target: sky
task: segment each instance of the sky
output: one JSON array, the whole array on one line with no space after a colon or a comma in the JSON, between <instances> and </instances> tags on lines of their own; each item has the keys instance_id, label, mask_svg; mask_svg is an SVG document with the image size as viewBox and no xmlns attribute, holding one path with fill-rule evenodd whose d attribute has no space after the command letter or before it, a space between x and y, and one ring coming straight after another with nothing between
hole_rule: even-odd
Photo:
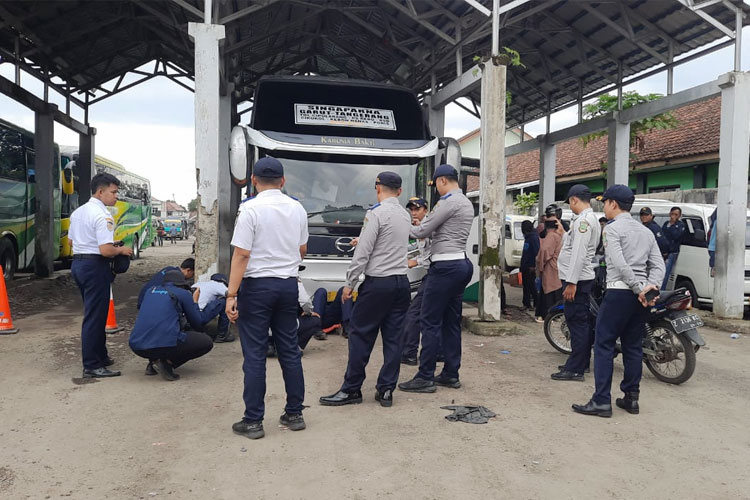
<instances>
[{"instance_id":1,"label":"sky","mask_svg":"<svg viewBox=\"0 0 750 500\"><path fill-rule=\"evenodd\" d=\"M189 201L196 197L196 181L194 151L194 100L191 92L163 77L157 77L91 106L89 112L89 123L97 129L95 144L96 153L123 165L127 169L151 180L152 195L162 200L173 199L186 206ZM727 47L705 57L679 66L674 70L674 88L676 92L707 82L733 69L733 47ZM479 120L452 103L446 109L445 136L458 138L479 127ZM34 113L4 95L0 95L0 117L34 132ZM666 93L666 71L625 88L643 93ZM551 123L552 131L577 124L577 108L572 107L552 115ZM55 142L61 145L78 146L78 135L55 122ZM22 85L37 96L42 96L44 86L37 80L22 71ZM744 27L743 33L742 68L750 71L750 46L747 41L750 36L750 27ZM545 120L541 119L526 125L525 131L534 136L545 132ZM4 62L0 67L0 75L12 80L14 76L14 66ZM65 100L54 91L50 91L50 101L65 109ZM83 111L72 104L71 109L74 118L83 121ZM242 122L246 124L249 114L242 116Z\"/></svg>"}]
</instances>

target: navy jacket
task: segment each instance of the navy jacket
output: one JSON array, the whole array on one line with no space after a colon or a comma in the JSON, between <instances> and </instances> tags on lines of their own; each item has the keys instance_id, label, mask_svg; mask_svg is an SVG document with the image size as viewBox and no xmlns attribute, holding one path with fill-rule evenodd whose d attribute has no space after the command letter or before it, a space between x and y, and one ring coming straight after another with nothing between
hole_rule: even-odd
<instances>
[{"instance_id":1,"label":"navy jacket","mask_svg":"<svg viewBox=\"0 0 750 500\"><path fill-rule=\"evenodd\" d=\"M664 234L661 227L653 219L648 223L644 225L651 230L654 235L659 248L661 253L666 254L670 252L670 245L669 241Z\"/></svg>"},{"instance_id":2,"label":"navy jacket","mask_svg":"<svg viewBox=\"0 0 750 500\"><path fill-rule=\"evenodd\" d=\"M147 291L154 286L162 285L164 281L164 277L167 272L173 270L180 270L180 267L171 266L167 266L155 274L142 288L139 293L137 304L137 309L140 309Z\"/></svg>"},{"instance_id":3,"label":"navy jacket","mask_svg":"<svg viewBox=\"0 0 750 500\"><path fill-rule=\"evenodd\" d=\"M671 226L669 225L669 221L665 222L662 227L662 231L669 243L669 253L679 253L683 238L686 232L687 228L686 224L681 220Z\"/></svg>"},{"instance_id":4,"label":"navy jacket","mask_svg":"<svg viewBox=\"0 0 750 500\"><path fill-rule=\"evenodd\" d=\"M520 265L520 270L525 271L536 266L536 257L540 248L540 240L539 235L536 231L532 231L524 235L525 241L523 248Z\"/></svg>"},{"instance_id":5,"label":"navy jacket","mask_svg":"<svg viewBox=\"0 0 750 500\"><path fill-rule=\"evenodd\" d=\"M168 283L167 284L154 286L147 290L134 327L129 339L129 344L132 350L141 350L165 347L174 347L180 342L184 342L186 336L181 327L181 320L183 315L194 329L200 329L214 317L225 307L225 299L218 299L211 302L201 311L193 300L191 292Z\"/></svg>"}]
</instances>

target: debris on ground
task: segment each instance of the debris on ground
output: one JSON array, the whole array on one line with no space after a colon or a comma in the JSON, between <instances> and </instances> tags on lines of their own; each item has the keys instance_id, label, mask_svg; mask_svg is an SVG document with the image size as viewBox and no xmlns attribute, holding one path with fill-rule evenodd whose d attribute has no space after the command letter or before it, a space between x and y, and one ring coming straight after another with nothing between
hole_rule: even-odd
<instances>
[{"instance_id":1,"label":"debris on ground","mask_svg":"<svg viewBox=\"0 0 750 500\"><path fill-rule=\"evenodd\" d=\"M483 406L476 406L470 405L468 406L454 405L442 406L441 409L452 410L453 414L446 415L446 419L453 422L460 421L468 423L481 424L487 423L489 419L497 416L494 412Z\"/></svg>"}]
</instances>

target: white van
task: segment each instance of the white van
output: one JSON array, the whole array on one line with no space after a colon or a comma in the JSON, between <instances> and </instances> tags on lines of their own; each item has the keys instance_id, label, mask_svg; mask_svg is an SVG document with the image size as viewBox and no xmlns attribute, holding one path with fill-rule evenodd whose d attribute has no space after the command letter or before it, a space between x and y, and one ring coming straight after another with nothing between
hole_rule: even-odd
<instances>
[{"instance_id":1,"label":"white van","mask_svg":"<svg viewBox=\"0 0 750 500\"><path fill-rule=\"evenodd\" d=\"M661 227L669 218L669 210L675 206L680 207L682 211L682 219L686 224L688 229L680 249L680 253L670 276L667 288L671 290L682 287L687 288L699 304L713 304L714 280L710 275L709 258L707 246L707 235L710 228L709 219L717 205L689 203L676 203L672 201L642 198L636 198L630 214L640 222L639 212L642 207L650 207L654 215L654 219ZM744 293L746 306L750 295L750 227L750 211L748 211L748 219L745 235L746 248L744 273L745 279Z\"/></svg>"}]
</instances>

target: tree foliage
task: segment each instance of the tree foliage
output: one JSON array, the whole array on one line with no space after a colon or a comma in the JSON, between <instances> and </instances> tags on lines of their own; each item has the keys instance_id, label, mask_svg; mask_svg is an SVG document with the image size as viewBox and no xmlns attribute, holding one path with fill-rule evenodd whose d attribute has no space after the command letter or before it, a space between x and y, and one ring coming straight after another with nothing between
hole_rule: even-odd
<instances>
[{"instance_id":1,"label":"tree foliage","mask_svg":"<svg viewBox=\"0 0 750 500\"><path fill-rule=\"evenodd\" d=\"M197 212L198 210L198 198L195 198L188 203L188 211L191 212Z\"/></svg>"},{"instance_id":2,"label":"tree foliage","mask_svg":"<svg viewBox=\"0 0 750 500\"><path fill-rule=\"evenodd\" d=\"M514 206L518 209L519 213L523 215L530 215L533 208L538 204L539 198L539 194L536 192L529 192L527 193L518 194L514 202Z\"/></svg>"}]
</instances>

